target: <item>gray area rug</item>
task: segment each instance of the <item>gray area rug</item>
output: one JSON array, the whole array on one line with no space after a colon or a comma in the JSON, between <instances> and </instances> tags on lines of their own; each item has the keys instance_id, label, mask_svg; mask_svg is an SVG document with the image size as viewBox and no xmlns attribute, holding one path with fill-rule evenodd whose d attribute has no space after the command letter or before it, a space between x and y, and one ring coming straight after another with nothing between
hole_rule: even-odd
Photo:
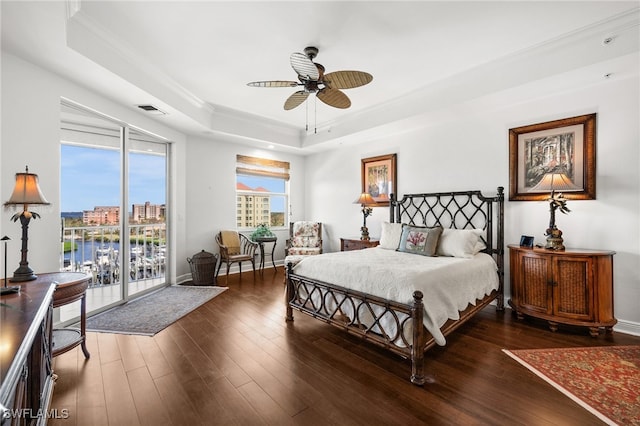
<instances>
[{"instance_id":1,"label":"gray area rug","mask_svg":"<svg viewBox=\"0 0 640 426\"><path fill-rule=\"evenodd\" d=\"M180 285L178 286L169 286L145 296L91 317L87 319L87 330L92 331L110 333L135 334L152 336L159 332L187 314L228 289L227 287L189 286Z\"/></svg>"}]
</instances>

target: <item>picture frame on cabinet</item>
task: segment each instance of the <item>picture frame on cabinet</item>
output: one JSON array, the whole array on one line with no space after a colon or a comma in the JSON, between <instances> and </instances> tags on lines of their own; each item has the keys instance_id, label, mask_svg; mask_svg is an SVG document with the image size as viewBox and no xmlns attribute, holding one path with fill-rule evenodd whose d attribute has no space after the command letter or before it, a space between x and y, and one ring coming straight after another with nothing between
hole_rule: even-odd
<instances>
[{"instance_id":1,"label":"picture frame on cabinet","mask_svg":"<svg viewBox=\"0 0 640 426\"><path fill-rule=\"evenodd\" d=\"M509 166L510 182L509 201L541 201L549 198L549 190L535 190L534 188L545 174L561 170L569 177L577 189L563 191L564 199L583 200L596 198L595 155L596 133L596 113L594 113L509 129Z\"/></svg>"},{"instance_id":2,"label":"picture frame on cabinet","mask_svg":"<svg viewBox=\"0 0 640 426\"><path fill-rule=\"evenodd\" d=\"M528 236L522 235L520 241L520 246L522 247L533 248L534 241L534 237L532 236Z\"/></svg>"},{"instance_id":3,"label":"picture frame on cabinet","mask_svg":"<svg viewBox=\"0 0 640 426\"><path fill-rule=\"evenodd\" d=\"M361 171L362 193L369 193L376 202L370 207L389 206L390 194L396 192L397 185L396 164L396 153L361 159Z\"/></svg>"}]
</instances>

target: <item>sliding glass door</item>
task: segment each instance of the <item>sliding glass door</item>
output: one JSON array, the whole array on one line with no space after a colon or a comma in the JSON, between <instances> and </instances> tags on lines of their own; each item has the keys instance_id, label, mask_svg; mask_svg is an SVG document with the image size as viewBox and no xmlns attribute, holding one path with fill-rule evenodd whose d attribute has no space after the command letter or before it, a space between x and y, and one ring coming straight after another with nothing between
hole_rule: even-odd
<instances>
[{"instance_id":1,"label":"sliding glass door","mask_svg":"<svg viewBox=\"0 0 640 426\"><path fill-rule=\"evenodd\" d=\"M66 271L81 271L91 275L91 283L87 292L87 313L97 312L166 284L167 228L167 167L170 144L160 138L68 103L62 103L61 127L61 240L60 269ZM69 322L79 314L76 306L68 305L56 315L58 322Z\"/></svg>"},{"instance_id":2,"label":"sliding glass door","mask_svg":"<svg viewBox=\"0 0 640 426\"><path fill-rule=\"evenodd\" d=\"M129 296L136 294L165 283L166 261L166 234L167 152L169 145L165 143L159 142L152 137L136 130L129 130L128 159L128 196L131 215L127 216L127 226L130 243L129 250L129 281L128 292Z\"/></svg>"}]
</instances>

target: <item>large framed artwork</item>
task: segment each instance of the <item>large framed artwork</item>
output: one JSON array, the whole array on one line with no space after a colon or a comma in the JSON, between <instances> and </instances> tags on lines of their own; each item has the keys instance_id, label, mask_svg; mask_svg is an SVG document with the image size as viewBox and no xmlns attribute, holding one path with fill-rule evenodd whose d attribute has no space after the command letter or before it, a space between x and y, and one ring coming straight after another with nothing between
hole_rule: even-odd
<instances>
[{"instance_id":1,"label":"large framed artwork","mask_svg":"<svg viewBox=\"0 0 640 426\"><path fill-rule=\"evenodd\" d=\"M374 157L366 158L362 159L361 173L362 181L362 193L368 192L376 202L373 206L389 206L390 194L394 192L397 186L396 165L396 154L390 154Z\"/></svg>"},{"instance_id":2,"label":"large framed artwork","mask_svg":"<svg viewBox=\"0 0 640 426\"><path fill-rule=\"evenodd\" d=\"M555 172L566 173L575 189L562 191L564 199L596 199L595 156L596 122L596 113L509 129L509 164L510 184L509 201L546 200L549 196L549 190L536 190L535 186L539 183L545 174Z\"/></svg>"}]
</instances>

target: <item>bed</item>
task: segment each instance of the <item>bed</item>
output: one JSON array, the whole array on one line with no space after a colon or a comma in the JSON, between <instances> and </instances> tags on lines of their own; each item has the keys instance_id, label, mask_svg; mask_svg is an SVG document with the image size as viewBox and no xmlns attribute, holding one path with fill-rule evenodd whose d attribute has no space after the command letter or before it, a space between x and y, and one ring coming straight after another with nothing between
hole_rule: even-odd
<instances>
[{"instance_id":1,"label":"bed","mask_svg":"<svg viewBox=\"0 0 640 426\"><path fill-rule=\"evenodd\" d=\"M310 256L295 264L286 264L286 321L293 321L293 309L333 325L411 360L411 383L421 386L426 382L424 367L425 352L436 345L445 345L447 336L483 308L494 302L498 311L504 309L504 187L498 187L496 195L486 196L480 191L462 191L403 195L401 199L390 196L389 221L383 225L381 245L375 248ZM411 251L411 229L423 232L426 237L420 248L430 249L432 255L422 256ZM399 228L402 232L399 249L394 248ZM433 234L438 246L428 247ZM468 238L472 234L476 236L474 242Z\"/></svg>"}]
</instances>

